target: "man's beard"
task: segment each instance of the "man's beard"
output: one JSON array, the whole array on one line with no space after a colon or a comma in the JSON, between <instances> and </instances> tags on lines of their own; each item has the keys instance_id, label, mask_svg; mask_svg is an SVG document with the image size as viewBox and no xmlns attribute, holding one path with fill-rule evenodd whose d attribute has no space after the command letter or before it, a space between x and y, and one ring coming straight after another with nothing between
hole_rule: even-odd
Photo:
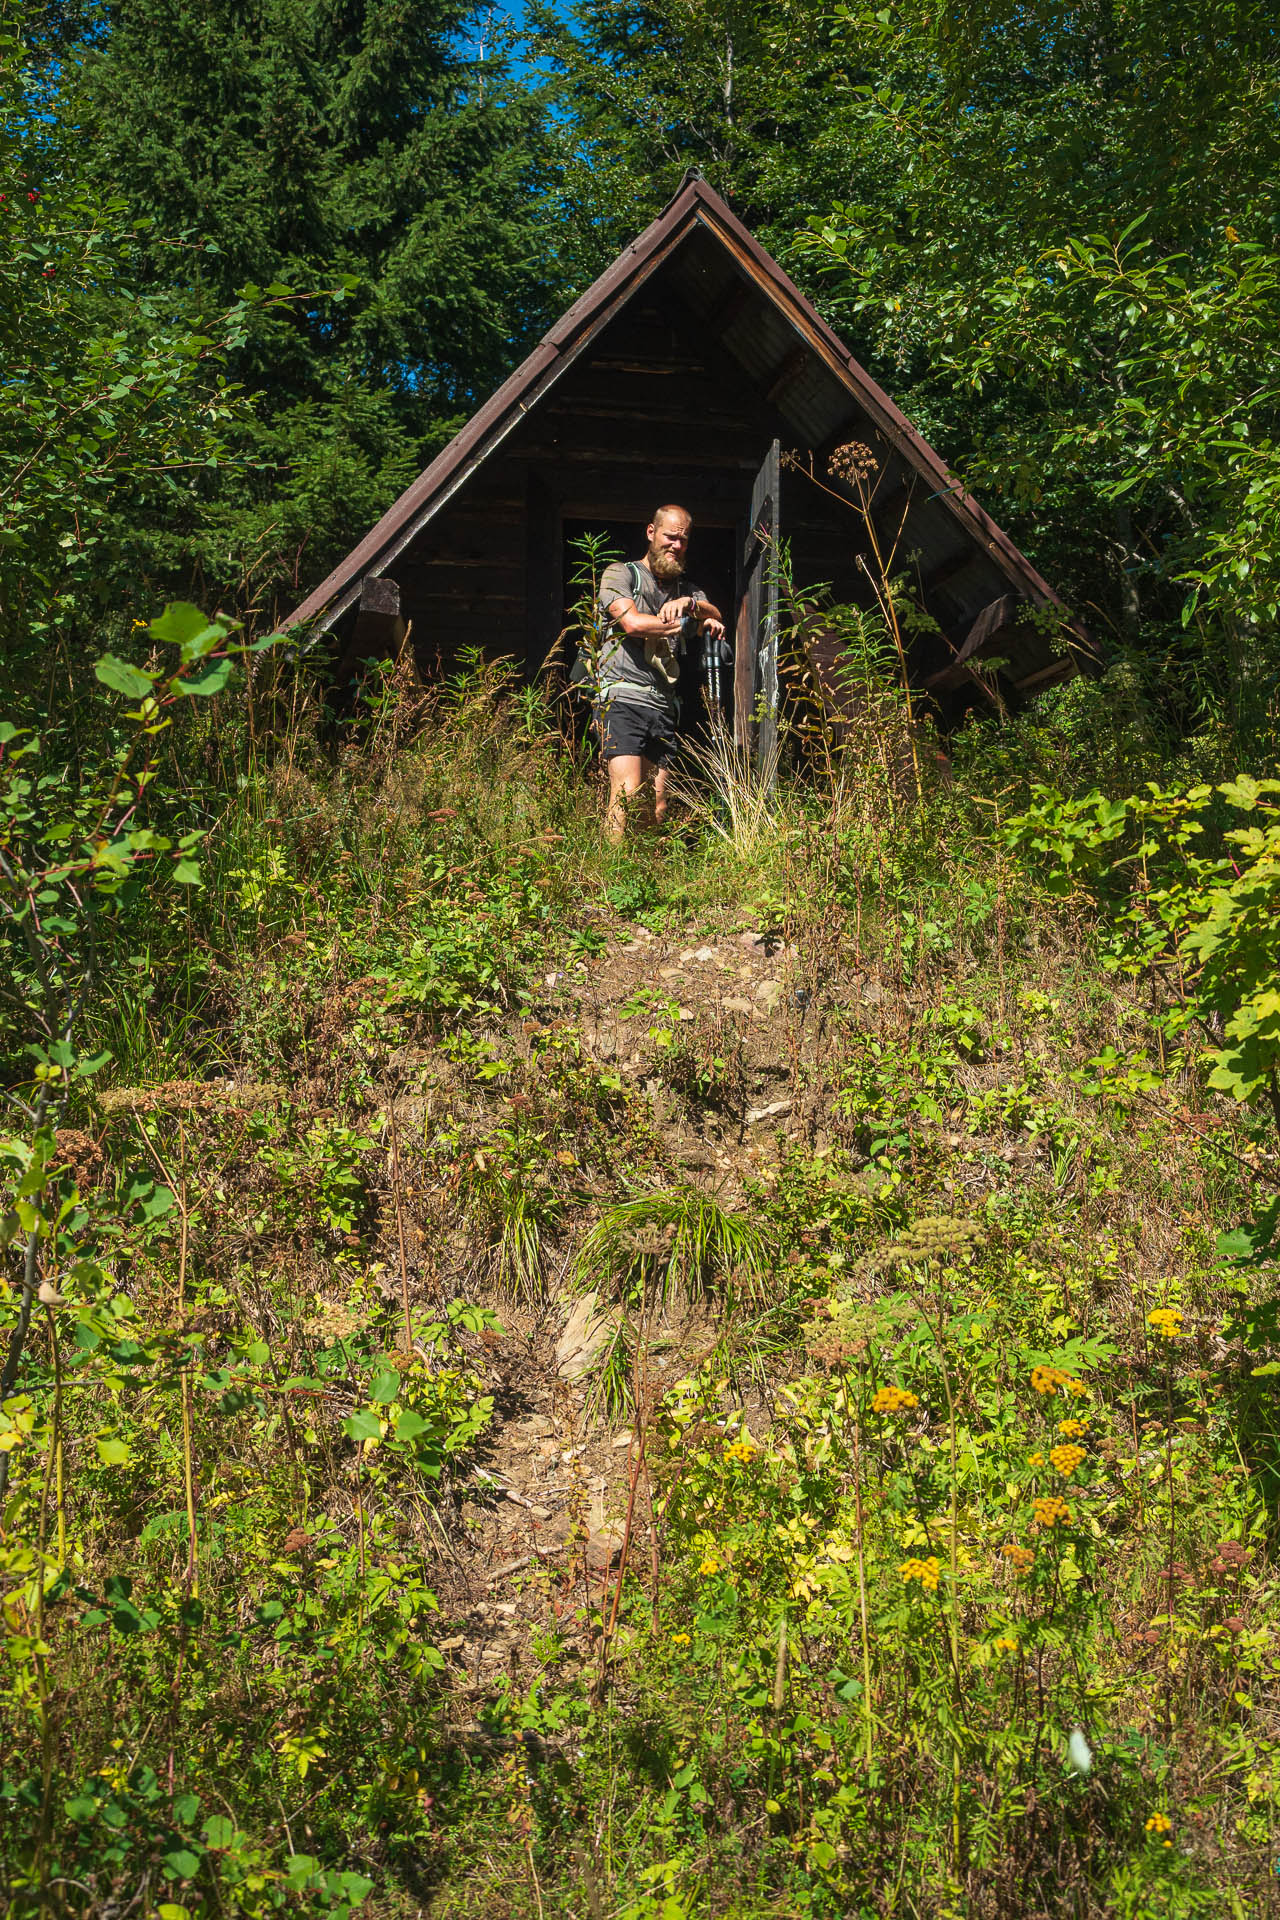
<instances>
[{"instance_id":1,"label":"man's beard","mask_svg":"<svg viewBox=\"0 0 1280 1920\"><path fill-rule=\"evenodd\" d=\"M670 581L677 580L682 576L683 570L681 562L665 550L660 550L650 547L647 556L647 564L656 579L660 581Z\"/></svg>"}]
</instances>

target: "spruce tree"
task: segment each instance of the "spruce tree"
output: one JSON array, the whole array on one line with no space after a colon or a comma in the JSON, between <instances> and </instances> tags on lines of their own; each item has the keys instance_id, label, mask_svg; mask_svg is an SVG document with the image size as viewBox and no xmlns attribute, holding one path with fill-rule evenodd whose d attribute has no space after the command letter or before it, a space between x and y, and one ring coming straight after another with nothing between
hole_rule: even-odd
<instances>
[{"instance_id":1,"label":"spruce tree","mask_svg":"<svg viewBox=\"0 0 1280 1920\"><path fill-rule=\"evenodd\" d=\"M244 575L273 586L277 604L319 578L497 382L544 318L533 177L537 119L528 101L508 85L500 54L465 44L466 10L450 0L116 0L89 45L82 80L98 174L135 214L151 221L144 268L155 284L204 288L225 299L246 284L287 287L295 297L247 337L232 371L261 396L250 448L255 471L198 475L193 482L194 532L179 528L165 557L177 573L195 557L207 590L233 591Z\"/></svg>"},{"instance_id":2,"label":"spruce tree","mask_svg":"<svg viewBox=\"0 0 1280 1920\"><path fill-rule=\"evenodd\" d=\"M561 272L578 287L586 283L672 197L689 165L695 165L771 249L786 255L798 227L845 196L858 167L842 114L853 90L871 76L850 60L837 21L808 0L712 0L693 8L683 0L534 0L528 9L531 44L547 77L549 138L555 154L556 230Z\"/></svg>"}]
</instances>

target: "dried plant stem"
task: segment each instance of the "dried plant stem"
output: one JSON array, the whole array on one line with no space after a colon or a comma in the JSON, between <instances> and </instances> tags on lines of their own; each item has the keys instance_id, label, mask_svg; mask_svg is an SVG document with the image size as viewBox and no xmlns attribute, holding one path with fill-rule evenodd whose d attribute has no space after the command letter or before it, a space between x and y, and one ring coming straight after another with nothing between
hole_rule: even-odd
<instances>
[{"instance_id":1,"label":"dried plant stem","mask_svg":"<svg viewBox=\"0 0 1280 1920\"><path fill-rule=\"evenodd\" d=\"M40 1239L39 1227L35 1225L29 1233L24 1251L23 1273L18 1318L11 1336L0 1381L0 1402L9 1397L16 1382L27 1336L38 1283ZM33 1118L34 1129L37 1133L45 1126L51 1103L46 1085L41 1091ZM8 1450L0 1453L0 1507L5 1499L12 1455Z\"/></svg>"},{"instance_id":2,"label":"dried plant stem","mask_svg":"<svg viewBox=\"0 0 1280 1920\"><path fill-rule=\"evenodd\" d=\"M853 1423L854 1445L854 1486L857 1535L857 1560L863 1688L863 1708L866 1766L870 1768L873 1756L873 1720L871 1702L870 1658L865 1563L864 1524L861 1484L861 1455L860 1444L862 1371L860 1367L858 1404ZM850 1385L846 1377L846 1402Z\"/></svg>"},{"instance_id":3,"label":"dried plant stem","mask_svg":"<svg viewBox=\"0 0 1280 1920\"><path fill-rule=\"evenodd\" d=\"M776 1716L781 1713L785 1704L788 1663L788 1626L785 1610L780 1619L779 1634L773 1687L771 1699L772 1711Z\"/></svg>"},{"instance_id":4,"label":"dried plant stem","mask_svg":"<svg viewBox=\"0 0 1280 1920\"><path fill-rule=\"evenodd\" d=\"M629 1479L628 1499L617 1576L609 1619L602 1648L602 1655L616 1628L634 1521L635 1498L645 1450L645 1432L643 1426L638 1437Z\"/></svg>"},{"instance_id":5,"label":"dried plant stem","mask_svg":"<svg viewBox=\"0 0 1280 1920\"><path fill-rule=\"evenodd\" d=\"M189 1597L199 1595L192 1432L191 1371L189 1364L183 1368L181 1378L181 1398L184 1487L188 1533L188 1550L185 1583ZM185 1173L185 1138L183 1122L179 1119L179 1177L177 1194L180 1212L180 1236L178 1290L178 1316L180 1325L185 1315L185 1294L189 1241L189 1217Z\"/></svg>"},{"instance_id":6,"label":"dried plant stem","mask_svg":"<svg viewBox=\"0 0 1280 1920\"><path fill-rule=\"evenodd\" d=\"M42 1808L37 1849L37 1882L43 1889L44 1879L40 1865L52 1830L52 1784L56 1745L45 1649L44 1623L45 1611L45 1558L49 1494L60 1443L62 1380L56 1326L52 1307L45 1307L55 1358L55 1400L49 1446L42 1483L38 1517L37 1540L34 1653L41 1742ZM42 1901L41 1912L46 1911Z\"/></svg>"},{"instance_id":7,"label":"dried plant stem","mask_svg":"<svg viewBox=\"0 0 1280 1920\"><path fill-rule=\"evenodd\" d=\"M955 1407L942 1338L941 1319L936 1327L922 1301L915 1303L933 1338L943 1382L948 1411L949 1461L949 1548L950 1602L946 1614L953 1680L954 1702L957 1723L952 1740L952 1835L954 1863L958 1871L962 1858L961 1801L961 1764L959 1723L963 1708L963 1698L956 1614L958 1603L958 1451Z\"/></svg>"},{"instance_id":8,"label":"dried plant stem","mask_svg":"<svg viewBox=\"0 0 1280 1920\"><path fill-rule=\"evenodd\" d=\"M601 1688L605 1683L608 1645L616 1628L632 1534L636 1493L641 1470L644 1462L647 1436L647 1356L649 1323L651 1307L650 1286L647 1263L633 1364L632 1394L637 1428L634 1455L631 1464L628 1496L616 1583L609 1620L602 1633L601 1648Z\"/></svg>"},{"instance_id":9,"label":"dried plant stem","mask_svg":"<svg viewBox=\"0 0 1280 1920\"><path fill-rule=\"evenodd\" d=\"M1174 1570L1176 1542L1176 1509L1173 1464L1173 1401L1172 1354L1171 1349L1166 1356L1166 1435L1165 1464L1169 1511L1169 1538L1165 1588L1165 1605L1166 1617L1163 1704L1164 1736L1167 1743L1171 1738L1172 1714L1172 1668L1173 1650Z\"/></svg>"},{"instance_id":10,"label":"dried plant stem","mask_svg":"<svg viewBox=\"0 0 1280 1920\"><path fill-rule=\"evenodd\" d=\"M399 1148L398 1127L394 1093L388 1103L389 1126L392 1151L392 1176L400 1261L401 1298L404 1323L405 1354L413 1353L413 1339L409 1293L407 1258Z\"/></svg>"}]
</instances>

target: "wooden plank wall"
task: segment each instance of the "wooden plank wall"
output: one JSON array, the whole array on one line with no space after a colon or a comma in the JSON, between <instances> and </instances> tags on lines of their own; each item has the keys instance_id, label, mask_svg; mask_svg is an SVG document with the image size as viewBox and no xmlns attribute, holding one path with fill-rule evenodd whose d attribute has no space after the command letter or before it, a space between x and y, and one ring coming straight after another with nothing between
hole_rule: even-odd
<instances>
[{"instance_id":1,"label":"wooden plank wall","mask_svg":"<svg viewBox=\"0 0 1280 1920\"><path fill-rule=\"evenodd\" d=\"M770 437L770 413L745 388L722 378L692 317L661 300L626 309L544 400L432 520L417 541L391 566L421 669L428 677L449 669L466 647L513 654L532 672L538 669L563 622L565 595L560 528L563 517L642 520L665 498L679 499L703 522L736 528L745 522L751 479Z\"/></svg>"},{"instance_id":2,"label":"wooden plank wall","mask_svg":"<svg viewBox=\"0 0 1280 1920\"><path fill-rule=\"evenodd\" d=\"M752 479L771 440L808 456L783 409L799 395L805 368L770 378L764 390L734 361L711 322L695 317L663 271L609 325L387 570L398 585L420 668L428 679L455 666L465 648L514 657L530 675L538 671L564 622L565 588L561 524L566 517L644 521L662 499L677 499L705 524L729 527L745 536ZM1004 585L985 554L960 536L943 504L915 499L920 484L895 452L876 441L879 461L876 514L886 542L896 535L905 505L911 508L894 571L913 580L920 600L941 623L947 638L917 632L911 641L912 667L924 675L949 663L978 611ZM870 608L875 598L858 558L867 541L857 514L794 470L783 474L780 523L799 593L823 582L838 600ZM813 450L815 475L824 482L833 440ZM849 427L847 420L834 437L876 440L871 427Z\"/></svg>"}]
</instances>

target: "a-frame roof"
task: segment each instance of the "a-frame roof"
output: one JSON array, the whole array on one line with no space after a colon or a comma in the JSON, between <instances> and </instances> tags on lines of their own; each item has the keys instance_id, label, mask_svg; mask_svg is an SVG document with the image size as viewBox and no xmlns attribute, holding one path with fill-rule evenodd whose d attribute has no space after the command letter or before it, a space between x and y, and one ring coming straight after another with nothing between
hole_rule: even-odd
<instances>
[{"instance_id":1,"label":"a-frame roof","mask_svg":"<svg viewBox=\"0 0 1280 1920\"><path fill-rule=\"evenodd\" d=\"M846 415L857 414L893 454L927 503L949 515L968 546L978 548L1016 598L1044 607L1059 607L1058 597L1013 542L952 477L945 464L723 200L692 170L671 202L560 319L531 354L284 624L330 626L354 602L367 575L380 575L503 442L642 286L693 236L721 253L721 261L747 295L763 296L775 349L784 353L783 370L773 388L822 389L828 397L824 426L831 423L833 383L843 392ZM723 296L717 306L722 326L732 317ZM1052 670L1034 675L1037 681L1059 676ZM816 445L823 433L815 429L809 443Z\"/></svg>"}]
</instances>

